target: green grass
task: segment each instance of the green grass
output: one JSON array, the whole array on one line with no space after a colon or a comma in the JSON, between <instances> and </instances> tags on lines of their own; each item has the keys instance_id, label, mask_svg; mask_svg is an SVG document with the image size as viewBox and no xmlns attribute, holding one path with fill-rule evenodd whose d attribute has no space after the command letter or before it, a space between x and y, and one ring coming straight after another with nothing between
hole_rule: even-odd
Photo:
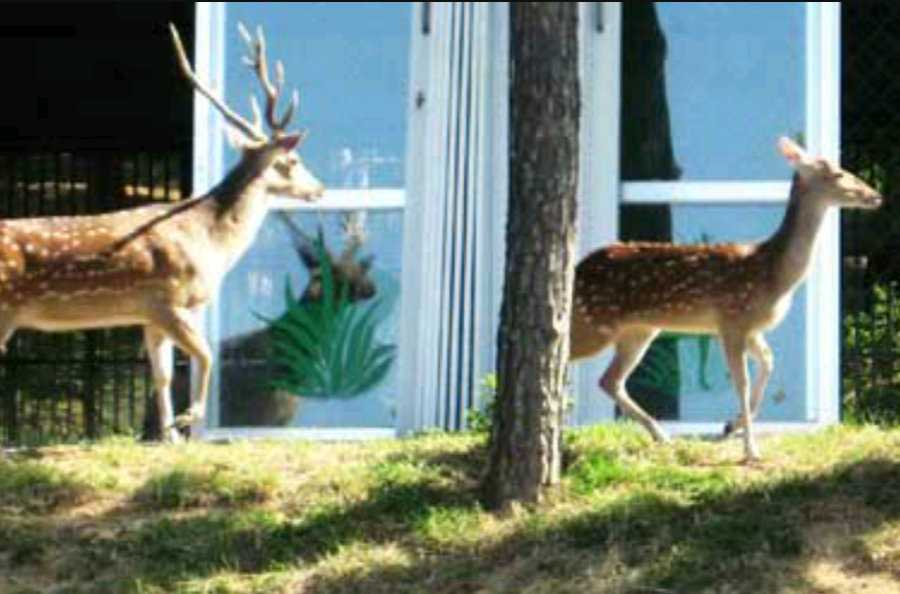
<instances>
[{"instance_id":1,"label":"green grass","mask_svg":"<svg viewBox=\"0 0 900 594\"><path fill-rule=\"evenodd\" d=\"M91 497L94 491L93 487L87 482L67 472L48 466L26 461L19 463L11 463L0 460L0 509L7 513L26 512L36 513L51 512L65 506L75 505Z\"/></svg>"},{"instance_id":2,"label":"green grass","mask_svg":"<svg viewBox=\"0 0 900 594\"><path fill-rule=\"evenodd\" d=\"M279 476L273 472L250 466L242 468L237 468L225 465L217 465L206 467L182 463L173 469L151 477L143 487L135 494L135 502L140 505L165 509L177 509L262 503L272 499L279 488Z\"/></svg>"},{"instance_id":3,"label":"green grass","mask_svg":"<svg viewBox=\"0 0 900 594\"><path fill-rule=\"evenodd\" d=\"M540 508L497 516L480 509L476 494L484 459L483 436L434 434L414 439L356 444L260 442L223 445L145 446L121 439L88 446L36 449L0 460L0 593L46 592L151 594L236 593L554 593L608 592L618 594L895 592L900 591L900 431L865 427L838 427L814 433L766 438L762 466L742 466L740 440L715 443L687 439L659 447L634 428L606 427L567 433L563 483Z\"/></svg>"}]
</instances>

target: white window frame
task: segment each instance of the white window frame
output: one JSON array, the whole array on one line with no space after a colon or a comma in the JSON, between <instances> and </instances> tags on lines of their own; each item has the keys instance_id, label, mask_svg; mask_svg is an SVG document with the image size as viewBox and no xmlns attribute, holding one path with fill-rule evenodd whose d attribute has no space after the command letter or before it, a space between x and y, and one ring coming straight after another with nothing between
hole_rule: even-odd
<instances>
[{"instance_id":1,"label":"white window frame","mask_svg":"<svg viewBox=\"0 0 900 594\"><path fill-rule=\"evenodd\" d=\"M419 108L410 108L407 183L410 197L404 231L405 255L409 256L409 267L404 263L402 390L409 395L408 407L400 411L402 434L433 428L449 429L445 419L461 417L464 428L469 378L481 379L495 367L496 335L502 291L507 197L508 35L508 3L471 3L470 38L460 40L459 21L451 16L460 3L414 3L411 91L423 99ZM456 173L444 166L450 153L467 139L469 147L477 146L478 159L466 199L470 211L466 225L478 235L479 243L467 281L477 286L475 298L467 301L459 317L465 321L466 335L476 346L473 352L460 352L460 334L448 330L447 317L440 309L453 300L444 289L449 272L458 276L462 270L441 270L441 259L448 222L444 206L451 196L461 196L448 189ZM447 135L448 123L460 122L460 89L447 89L461 47L473 57L470 84L476 98L471 100L479 125L465 121L465 135ZM468 374L462 381L451 377L457 369L465 369ZM470 254L474 246L470 235L466 249Z\"/></svg>"},{"instance_id":2,"label":"white window frame","mask_svg":"<svg viewBox=\"0 0 900 594\"><path fill-rule=\"evenodd\" d=\"M789 193L789 182L716 181L712 182L622 182L619 176L619 133L620 117L622 2L581 2L584 110L582 117L582 189L580 197L580 250L582 256L599 246L618 240L619 207L623 204L667 203L672 204L786 204ZM806 334L807 414L815 420L804 422L757 422L762 432L814 429L840 421L840 323L839 214L832 211L827 215L807 283ZM840 150L840 2L807 2L806 7L806 115L805 136L810 152L838 161ZM614 419L614 407L611 400L600 394L596 383L612 356L608 352L591 361L576 365L575 382L579 405L572 420L578 424ZM723 423L664 422L663 427L675 434L720 434ZM602 11L603 28L598 32L598 11Z\"/></svg>"},{"instance_id":3,"label":"white window frame","mask_svg":"<svg viewBox=\"0 0 900 594\"><path fill-rule=\"evenodd\" d=\"M218 295L215 295L198 320L202 331L212 347L215 355L205 424L199 428L198 434L201 438L210 440L245 439L282 439L286 438L342 441L391 438L397 436L397 427L351 427L329 428L294 427L275 428L257 427L219 427L219 358L216 351L220 336ZM208 190L221 180L226 174L222 115L205 99L196 93L194 104L194 130L193 169L195 194ZM224 98L225 64L225 44L228 37L226 27L227 2L197 2L196 6L195 69L199 78L208 81L208 86ZM363 210L367 212L390 211L406 213L406 192L404 188L326 189L321 201L315 204L303 203L292 199L275 197L271 211L295 211L328 212ZM405 392L401 391L401 400L397 403L400 410L409 406ZM196 366L192 360L192 389L198 376ZM404 257L403 268L407 264Z\"/></svg>"}]
</instances>

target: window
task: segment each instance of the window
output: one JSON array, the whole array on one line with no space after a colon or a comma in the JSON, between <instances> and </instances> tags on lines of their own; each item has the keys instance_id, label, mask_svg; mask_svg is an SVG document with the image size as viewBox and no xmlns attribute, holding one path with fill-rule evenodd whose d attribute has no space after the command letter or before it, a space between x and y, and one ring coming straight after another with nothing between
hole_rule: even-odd
<instances>
[{"instance_id":1,"label":"window","mask_svg":"<svg viewBox=\"0 0 900 594\"><path fill-rule=\"evenodd\" d=\"M254 73L241 62L246 49L236 29L239 21L252 30L259 24L265 32L270 69L279 58L286 68L286 91L295 86L300 92L300 106L293 127L310 130L299 152L308 168L326 184L326 197L315 206L279 198L249 250L228 275L207 317L207 329L216 357L209 419L214 431L235 434L248 429L306 430L322 436L393 435L397 414L405 159L410 3L271 3L233 2L202 4L198 9L198 53L209 52L206 73L198 60L199 75L223 79L226 102L238 110L249 114L248 93L261 94ZM198 138L207 137L211 145L201 148L196 167L216 182L238 156L227 144L214 114L204 119L198 103ZM302 253L317 255L319 228L326 248L334 255L331 268L335 289L331 317L319 308L327 302L323 269L310 268ZM351 269L358 276L350 278L347 304L338 300L341 273ZM353 287L370 282L374 295Z\"/></svg>"},{"instance_id":2,"label":"window","mask_svg":"<svg viewBox=\"0 0 900 594\"><path fill-rule=\"evenodd\" d=\"M590 152L583 154L583 168L587 169L582 211L584 252L614 240L709 242L763 240L777 229L783 216L792 171L775 149L779 135L796 137L814 153L835 157L838 145L838 6L833 3L658 2L652 3L588 3L585 21L595 23L592 11L603 10L604 31L587 25L584 35L586 99L589 104L583 124ZM838 382L837 226L832 212L819 245L819 257L805 287L796 293L789 316L768 337L775 354L776 366L759 419L773 423L825 423L837 418ZM679 422L680 428L717 430L739 410L717 339L681 335L658 339L628 383L633 397L658 418ZM613 415L609 401L600 406L580 402L601 397L595 382L608 360L608 353L601 361L588 364L579 373L579 408L574 419L583 423Z\"/></svg>"}]
</instances>

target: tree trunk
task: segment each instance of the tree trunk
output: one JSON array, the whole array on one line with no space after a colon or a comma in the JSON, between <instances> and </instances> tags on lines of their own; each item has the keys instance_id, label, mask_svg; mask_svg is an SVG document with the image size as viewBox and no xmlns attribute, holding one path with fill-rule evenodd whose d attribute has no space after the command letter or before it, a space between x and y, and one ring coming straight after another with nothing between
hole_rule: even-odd
<instances>
[{"instance_id":1,"label":"tree trunk","mask_svg":"<svg viewBox=\"0 0 900 594\"><path fill-rule=\"evenodd\" d=\"M563 403L569 348L569 324L574 265L580 98L578 76L578 3L511 2L511 133L510 178L505 283L499 333L497 405L490 440L488 465L482 485L483 504L490 509L503 509L515 501L527 504L539 503L544 487L557 484L560 476Z\"/></svg>"}]
</instances>

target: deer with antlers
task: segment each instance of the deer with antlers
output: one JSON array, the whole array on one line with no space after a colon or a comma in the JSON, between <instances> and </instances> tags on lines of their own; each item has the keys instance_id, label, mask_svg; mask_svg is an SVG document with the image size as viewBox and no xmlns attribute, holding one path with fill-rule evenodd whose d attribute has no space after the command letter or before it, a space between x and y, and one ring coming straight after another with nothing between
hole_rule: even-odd
<instances>
[{"instance_id":1,"label":"deer with antlers","mask_svg":"<svg viewBox=\"0 0 900 594\"><path fill-rule=\"evenodd\" d=\"M740 414L726 426L726 434L743 426L746 461L759 460L759 451L754 438L753 419L759 409L775 359L763 335L780 323L789 310L793 293L807 276L823 219L829 207L873 209L881 205L882 195L857 177L826 160L808 155L801 147L786 138L779 139L779 147L794 171L786 215L779 229L763 242L708 245L677 245L665 243L616 244L602 248L584 258L576 268L571 327L571 358L578 359L594 355L614 345L615 356L598 384L620 406L624 413L644 426L657 441L668 441L665 431L626 393L626 381L660 331L719 335L740 405ZM747 365L749 356L759 365L757 380L751 388Z\"/></svg>"},{"instance_id":2,"label":"deer with antlers","mask_svg":"<svg viewBox=\"0 0 900 594\"><path fill-rule=\"evenodd\" d=\"M311 202L321 196L324 187L303 165L296 150L304 135L286 131L299 104L296 92L281 118L277 117L277 101L284 82L284 71L279 61L275 83L269 80L262 30L254 40L241 25L240 30L250 49L249 65L254 69L266 97L265 121L272 132L265 133L259 108L253 99L254 122L243 119L194 75L175 26L169 26L182 75L222 113L242 151L239 161L219 184L204 195L173 204L150 205L101 215L0 221L0 349L18 328L59 331L118 326L142 326L152 370L164 440L179 441L179 427L201 424L204 418L213 356L208 343L196 327L193 315L216 294L223 278L253 242L269 208L272 195L284 195ZM196 360L198 375L189 410L175 419L170 398L173 343Z\"/></svg>"}]
</instances>

